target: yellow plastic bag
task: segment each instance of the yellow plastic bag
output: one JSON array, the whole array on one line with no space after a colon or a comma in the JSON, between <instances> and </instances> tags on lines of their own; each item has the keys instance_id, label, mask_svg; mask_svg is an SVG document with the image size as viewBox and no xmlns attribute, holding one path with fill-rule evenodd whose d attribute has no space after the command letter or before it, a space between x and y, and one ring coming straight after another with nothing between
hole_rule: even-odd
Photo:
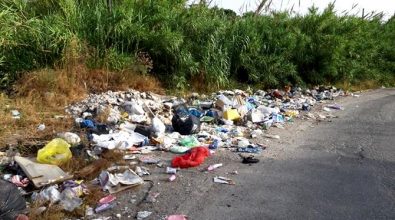
<instances>
[{"instance_id":1,"label":"yellow plastic bag","mask_svg":"<svg viewBox=\"0 0 395 220\"><path fill-rule=\"evenodd\" d=\"M227 109L229 110L225 111L223 117L227 120L236 120L240 119L241 116L239 114L237 110L238 109Z\"/></svg>"},{"instance_id":2,"label":"yellow plastic bag","mask_svg":"<svg viewBox=\"0 0 395 220\"><path fill-rule=\"evenodd\" d=\"M66 162L72 158L72 154L69 148L70 148L70 144L69 144L64 140L60 138L56 138L51 141L43 148L38 151L37 157L37 161L40 163L56 165L59 165Z\"/></svg>"}]
</instances>

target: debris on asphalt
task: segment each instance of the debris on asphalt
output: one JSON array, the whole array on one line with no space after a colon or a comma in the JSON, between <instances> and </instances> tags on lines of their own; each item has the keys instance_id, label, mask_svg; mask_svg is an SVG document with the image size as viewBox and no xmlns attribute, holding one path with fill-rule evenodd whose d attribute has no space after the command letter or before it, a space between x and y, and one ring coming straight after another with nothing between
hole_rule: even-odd
<instances>
[{"instance_id":1,"label":"debris on asphalt","mask_svg":"<svg viewBox=\"0 0 395 220\"><path fill-rule=\"evenodd\" d=\"M254 164L259 162L260 160L256 158L253 156L250 156L246 157L242 157L243 160L242 161L243 164Z\"/></svg>"},{"instance_id":2,"label":"debris on asphalt","mask_svg":"<svg viewBox=\"0 0 395 220\"><path fill-rule=\"evenodd\" d=\"M205 158L209 156L210 154L208 148L204 147L196 147L189 150L191 151L182 156L175 157L172 161L172 167L175 168L185 168L196 167L200 165L204 162Z\"/></svg>"},{"instance_id":3,"label":"debris on asphalt","mask_svg":"<svg viewBox=\"0 0 395 220\"><path fill-rule=\"evenodd\" d=\"M226 184L231 185L235 185L235 182L231 179L225 177L219 176L217 176L213 178L214 182L215 183Z\"/></svg>"},{"instance_id":4,"label":"debris on asphalt","mask_svg":"<svg viewBox=\"0 0 395 220\"><path fill-rule=\"evenodd\" d=\"M67 116L54 116L63 119L71 118L75 124L73 129L55 134L33 149L32 155L21 157L17 151L10 148L0 154L0 171L7 184L17 188L26 195L31 195L33 201L41 200L60 205L64 211L71 212L80 209L88 216L99 219L109 218L95 215L115 208L119 205L114 194L126 190L143 191L150 181L151 187L144 199L131 198L130 204L140 204L136 201L155 203L159 194L150 192L153 185L169 182L181 182L185 179L183 175L184 169L202 166L207 157L215 157L225 150L240 155L244 164L252 164L260 162L259 156L263 155L268 146L258 142L265 138L279 140L280 136L274 133L280 129L287 129L287 125L298 119L321 121L328 121L336 116L332 115L333 110L344 110L343 106L325 102L346 94L342 91L333 87L317 87L313 89L304 89L295 87L286 91L276 90L259 90L254 93L239 90L227 91L220 91L207 95L200 95L195 93L188 97L163 96L148 92L141 92L133 90L115 92L110 91L99 94L91 94L85 99L66 107ZM222 161L218 161L211 165L203 167L203 171L214 171L219 173L223 170L229 175L237 175L238 171L227 172ZM214 183L234 185L234 180L221 176L214 176ZM153 213L149 211L139 211L136 216L137 220L147 218ZM165 218L171 220L186 220L186 215L172 215ZM12 110L11 114L14 119L21 119L21 113L17 110ZM113 213L112 217L123 218L127 215L123 212L117 214ZM49 130L43 123L36 128L40 131ZM168 176L154 181L149 178L156 175ZM317 103L323 103L317 112L311 111ZM89 186L97 187L99 192L96 197ZM212 172L200 172L199 175L212 175ZM85 204L88 197L93 201L89 204Z\"/></svg>"},{"instance_id":5,"label":"debris on asphalt","mask_svg":"<svg viewBox=\"0 0 395 220\"><path fill-rule=\"evenodd\" d=\"M167 220L186 220L188 219L186 215L171 215L169 216L168 216L164 219Z\"/></svg>"},{"instance_id":6,"label":"debris on asphalt","mask_svg":"<svg viewBox=\"0 0 395 220\"><path fill-rule=\"evenodd\" d=\"M152 213L153 212L145 211L140 211L137 213L137 217L136 215L137 220L142 220L149 217Z\"/></svg>"},{"instance_id":7,"label":"debris on asphalt","mask_svg":"<svg viewBox=\"0 0 395 220\"><path fill-rule=\"evenodd\" d=\"M99 176L100 185L111 194L117 193L124 190L143 184L143 179L130 169L129 169L121 173L117 173L113 174L108 172L109 171L102 171L102 172Z\"/></svg>"},{"instance_id":8,"label":"debris on asphalt","mask_svg":"<svg viewBox=\"0 0 395 220\"><path fill-rule=\"evenodd\" d=\"M216 164L210 165L207 169L207 171L212 171L218 168L223 166L223 165L221 162L220 164Z\"/></svg>"},{"instance_id":9,"label":"debris on asphalt","mask_svg":"<svg viewBox=\"0 0 395 220\"><path fill-rule=\"evenodd\" d=\"M169 174L176 174L177 173L177 169L176 168L168 167L166 169L166 173Z\"/></svg>"},{"instance_id":10,"label":"debris on asphalt","mask_svg":"<svg viewBox=\"0 0 395 220\"><path fill-rule=\"evenodd\" d=\"M172 175L169 177L169 181L172 182L176 179L176 175Z\"/></svg>"}]
</instances>

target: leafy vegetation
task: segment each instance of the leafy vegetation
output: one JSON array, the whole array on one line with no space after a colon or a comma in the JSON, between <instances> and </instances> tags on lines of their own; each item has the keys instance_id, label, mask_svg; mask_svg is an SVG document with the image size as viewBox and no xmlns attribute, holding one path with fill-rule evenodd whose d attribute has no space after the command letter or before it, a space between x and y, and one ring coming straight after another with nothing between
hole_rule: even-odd
<instances>
[{"instance_id":1,"label":"leafy vegetation","mask_svg":"<svg viewBox=\"0 0 395 220\"><path fill-rule=\"evenodd\" d=\"M321 14L314 7L305 15L296 15L285 12L259 15L250 12L240 16L229 10L210 8L203 4L187 6L185 0L32 0L1 0L0 7L0 85L5 89L27 72L43 68L67 68L71 65L83 64L90 68L107 69L111 71L134 71L143 74L151 74L161 79L167 87L182 90L188 89L190 84L198 82L212 88L224 87L235 81L248 84L269 87L275 87L287 84L315 84L345 82L352 84L367 80L372 80L388 86L395 81L395 16L385 22L380 16L368 19L349 15L336 15L333 5L329 5Z\"/></svg>"}]
</instances>

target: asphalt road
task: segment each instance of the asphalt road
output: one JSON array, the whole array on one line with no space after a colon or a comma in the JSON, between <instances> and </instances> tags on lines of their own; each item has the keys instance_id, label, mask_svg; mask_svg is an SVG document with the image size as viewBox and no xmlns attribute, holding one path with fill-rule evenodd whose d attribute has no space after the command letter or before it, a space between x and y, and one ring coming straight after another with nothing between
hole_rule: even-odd
<instances>
[{"instance_id":1,"label":"asphalt road","mask_svg":"<svg viewBox=\"0 0 395 220\"><path fill-rule=\"evenodd\" d=\"M345 106L345 110L335 114L340 117L330 122L326 122L304 128L300 127L283 137L283 141L271 151L278 151L278 157L271 157L263 158L260 164L252 166L245 166L239 169L240 175L236 176L237 186L217 185L197 196L192 197L179 207L178 211L189 216L189 219L225 220L279 219L395 219L395 90L386 89L369 92L359 98L351 97L342 99L340 103Z\"/></svg>"}]
</instances>

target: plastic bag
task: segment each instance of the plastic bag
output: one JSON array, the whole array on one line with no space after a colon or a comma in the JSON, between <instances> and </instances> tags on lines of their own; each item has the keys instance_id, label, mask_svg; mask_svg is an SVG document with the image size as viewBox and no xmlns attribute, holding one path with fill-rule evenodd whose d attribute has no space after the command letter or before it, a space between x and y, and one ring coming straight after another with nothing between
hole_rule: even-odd
<instances>
[{"instance_id":1,"label":"plastic bag","mask_svg":"<svg viewBox=\"0 0 395 220\"><path fill-rule=\"evenodd\" d=\"M160 136L165 133L165 130L166 128L164 124L159 118L155 117L154 117L152 121L152 131L158 136Z\"/></svg>"},{"instance_id":2,"label":"plastic bag","mask_svg":"<svg viewBox=\"0 0 395 220\"><path fill-rule=\"evenodd\" d=\"M81 141L80 137L77 134L69 132L62 132L64 133L59 133L58 136L59 137L63 139L67 142L73 146L78 145Z\"/></svg>"},{"instance_id":3,"label":"plastic bag","mask_svg":"<svg viewBox=\"0 0 395 220\"><path fill-rule=\"evenodd\" d=\"M40 163L59 165L66 162L72 158L72 154L69 148L70 148L70 144L69 144L64 140L60 138L56 138L51 141L43 148L38 151L37 157L37 161Z\"/></svg>"},{"instance_id":4,"label":"plastic bag","mask_svg":"<svg viewBox=\"0 0 395 220\"><path fill-rule=\"evenodd\" d=\"M25 199L21 196L19 191L16 186L12 184L2 180L0 180L0 219L7 220L13 220L19 215L17 214L22 214L26 207L26 203Z\"/></svg>"},{"instance_id":5,"label":"plastic bag","mask_svg":"<svg viewBox=\"0 0 395 220\"><path fill-rule=\"evenodd\" d=\"M190 147L194 147L200 145L199 141L193 136L190 136L186 137L180 140L180 144L181 146Z\"/></svg>"},{"instance_id":6,"label":"plastic bag","mask_svg":"<svg viewBox=\"0 0 395 220\"><path fill-rule=\"evenodd\" d=\"M61 200L61 194L58 189L58 187L57 185L53 185L44 189L38 193L34 192L32 196L32 199L35 200L50 201L51 203L55 203Z\"/></svg>"},{"instance_id":7,"label":"plastic bag","mask_svg":"<svg viewBox=\"0 0 395 220\"><path fill-rule=\"evenodd\" d=\"M126 111L131 114L140 115L140 116L144 114L145 114L145 112L142 106L136 102L134 101L128 101L126 102L125 102L123 106Z\"/></svg>"},{"instance_id":8,"label":"plastic bag","mask_svg":"<svg viewBox=\"0 0 395 220\"><path fill-rule=\"evenodd\" d=\"M173 129L183 135L188 135L198 133L200 130L200 119L195 116L190 114L188 110L185 106L180 106L176 108L175 113L172 119L172 123Z\"/></svg>"},{"instance_id":9,"label":"plastic bag","mask_svg":"<svg viewBox=\"0 0 395 220\"><path fill-rule=\"evenodd\" d=\"M209 156L210 154L209 150L207 148L203 147L195 147L197 148L192 148L190 152L182 156L176 157L172 160L172 167L175 168L185 168L194 167L198 166L204 162L205 158Z\"/></svg>"}]
</instances>

